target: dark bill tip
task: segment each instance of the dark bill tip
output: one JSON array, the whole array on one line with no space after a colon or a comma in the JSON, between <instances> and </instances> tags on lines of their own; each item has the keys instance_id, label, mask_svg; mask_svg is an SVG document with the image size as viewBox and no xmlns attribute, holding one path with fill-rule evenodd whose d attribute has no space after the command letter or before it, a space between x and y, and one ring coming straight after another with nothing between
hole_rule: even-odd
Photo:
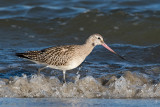
<instances>
[{"instance_id":1,"label":"dark bill tip","mask_svg":"<svg viewBox=\"0 0 160 107\"><path fill-rule=\"evenodd\" d=\"M126 60L126 59L118 54L115 54L121 58L121 59Z\"/></svg>"}]
</instances>

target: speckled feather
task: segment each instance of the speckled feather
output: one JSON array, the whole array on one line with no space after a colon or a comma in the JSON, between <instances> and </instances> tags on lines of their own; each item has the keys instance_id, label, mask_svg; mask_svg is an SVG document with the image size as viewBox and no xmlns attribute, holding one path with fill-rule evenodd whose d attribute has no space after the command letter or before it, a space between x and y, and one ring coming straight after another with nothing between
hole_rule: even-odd
<instances>
[{"instance_id":1,"label":"speckled feather","mask_svg":"<svg viewBox=\"0 0 160 107\"><path fill-rule=\"evenodd\" d=\"M75 48L78 48L78 45L67 45L65 46L53 47L44 49L40 51L28 51L25 53L17 53L17 56L23 57L31 60L36 61L43 63L45 63L49 65L60 66L67 65L67 61L68 63L70 59L71 60L74 55L76 50Z\"/></svg>"}]
</instances>

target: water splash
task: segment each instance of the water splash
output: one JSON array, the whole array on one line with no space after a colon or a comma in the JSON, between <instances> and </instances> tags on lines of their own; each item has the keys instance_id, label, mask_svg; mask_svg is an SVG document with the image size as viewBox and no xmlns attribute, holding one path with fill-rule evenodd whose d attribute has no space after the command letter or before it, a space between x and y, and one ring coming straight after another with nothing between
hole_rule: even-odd
<instances>
[{"instance_id":1,"label":"water splash","mask_svg":"<svg viewBox=\"0 0 160 107\"><path fill-rule=\"evenodd\" d=\"M88 76L81 79L79 79L80 74L77 77L75 82L69 82L65 84L62 84L59 79L53 76L49 77L45 77L44 75L33 75L30 77L26 77L28 76L24 75L21 77L14 77L13 80L7 80L1 79L0 84L0 97L46 97L67 98L117 98L159 98L160 96L160 92L159 94L160 88L160 83L153 83L150 79L146 77L141 74L138 75L129 71L126 71L124 75L119 78L118 78L114 76L110 76L109 78L105 78L107 80L105 84L102 85L102 82L104 82L104 78L94 78L92 76Z\"/></svg>"}]
</instances>

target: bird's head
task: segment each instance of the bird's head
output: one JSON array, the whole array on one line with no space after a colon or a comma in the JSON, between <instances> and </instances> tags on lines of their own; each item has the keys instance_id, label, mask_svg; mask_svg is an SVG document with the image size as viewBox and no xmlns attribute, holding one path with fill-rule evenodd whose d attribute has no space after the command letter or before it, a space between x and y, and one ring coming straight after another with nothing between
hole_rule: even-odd
<instances>
[{"instance_id":1,"label":"bird's head","mask_svg":"<svg viewBox=\"0 0 160 107\"><path fill-rule=\"evenodd\" d=\"M101 45L105 47L107 49L113 53L117 55L121 58L124 59L123 57L118 54L113 50L106 44L105 43L102 36L99 34L94 34L92 35L87 39L86 43L88 44L88 43L92 45L94 47L97 45Z\"/></svg>"}]
</instances>

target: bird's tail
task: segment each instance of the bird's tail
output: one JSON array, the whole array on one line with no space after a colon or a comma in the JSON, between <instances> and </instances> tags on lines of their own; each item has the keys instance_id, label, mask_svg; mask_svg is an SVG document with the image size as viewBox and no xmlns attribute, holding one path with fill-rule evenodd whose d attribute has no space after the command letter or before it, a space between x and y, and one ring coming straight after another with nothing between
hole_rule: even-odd
<instances>
[{"instance_id":1,"label":"bird's tail","mask_svg":"<svg viewBox=\"0 0 160 107\"><path fill-rule=\"evenodd\" d=\"M25 53L16 53L16 56L23 58L29 59L37 61L37 60L41 60L39 59L40 57L39 56L41 55L40 51L29 51Z\"/></svg>"},{"instance_id":2,"label":"bird's tail","mask_svg":"<svg viewBox=\"0 0 160 107\"><path fill-rule=\"evenodd\" d=\"M27 53L16 53L15 55L19 57L24 58L30 59L27 55Z\"/></svg>"}]
</instances>

